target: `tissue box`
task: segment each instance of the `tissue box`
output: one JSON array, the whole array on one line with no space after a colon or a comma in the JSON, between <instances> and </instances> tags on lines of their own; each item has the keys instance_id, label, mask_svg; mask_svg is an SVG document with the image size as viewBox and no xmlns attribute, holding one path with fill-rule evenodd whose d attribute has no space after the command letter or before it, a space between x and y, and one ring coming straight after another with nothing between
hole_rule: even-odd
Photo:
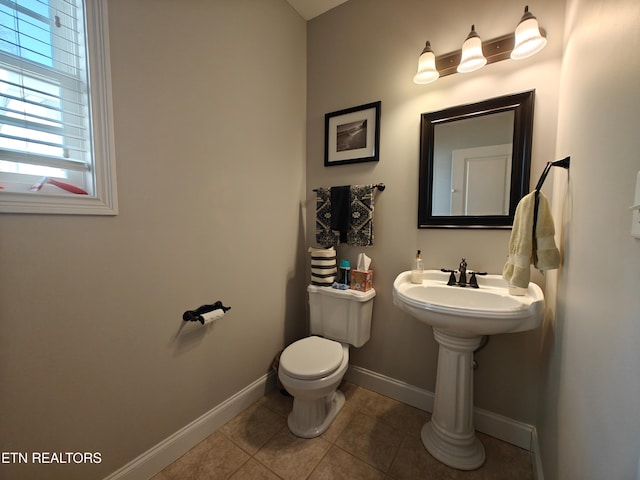
<instances>
[{"instance_id":1,"label":"tissue box","mask_svg":"<svg viewBox=\"0 0 640 480\"><path fill-rule=\"evenodd\" d=\"M350 288L356 290L365 292L371 289L372 287L373 270L368 270L364 271L360 270L352 270L350 276Z\"/></svg>"}]
</instances>

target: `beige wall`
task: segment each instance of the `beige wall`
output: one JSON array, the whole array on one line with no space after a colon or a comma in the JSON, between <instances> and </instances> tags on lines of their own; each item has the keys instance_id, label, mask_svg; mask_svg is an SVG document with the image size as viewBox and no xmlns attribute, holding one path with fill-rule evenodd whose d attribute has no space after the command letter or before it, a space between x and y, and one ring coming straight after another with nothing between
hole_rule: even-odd
<instances>
[{"instance_id":1,"label":"beige wall","mask_svg":"<svg viewBox=\"0 0 640 480\"><path fill-rule=\"evenodd\" d=\"M567 6L564 56L559 109L557 156L572 155L572 162L568 183L564 171L556 172L557 181L554 186L554 210L564 255L564 264L558 276L557 297L557 320L547 324L545 331L545 382L540 394L542 409L538 424L545 478L550 480L579 479L640 479L640 331L640 240L630 237L631 213L628 207L633 203L636 175L640 168L640 109L640 58L636 53L640 47L640 33L637 28L640 6L636 0L568 0ZM591 63L586 59L597 59L597 68Z\"/></svg>"},{"instance_id":2,"label":"beige wall","mask_svg":"<svg viewBox=\"0 0 640 480\"><path fill-rule=\"evenodd\" d=\"M100 451L104 462L97 466L0 466L1 479L98 479L106 476L265 374L278 350L304 331L304 238L300 204L305 192L306 24L284 0L252 0L213 2L197 0L108 0L120 215L111 217L0 215L0 451ZM182 312L219 299L233 308L226 317L207 330L192 323L180 331Z\"/></svg>"},{"instance_id":3,"label":"beige wall","mask_svg":"<svg viewBox=\"0 0 640 480\"><path fill-rule=\"evenodd\" d=\"M0 478L103 478L264 374L277 350L304 332L305 246L314 243L312 224L315 186L384 181L389 187L376 198L376 245L366 251L374 259L376 296L371 342L351 354L352 363L433 391L437 348L430 331L391 305L391 282L408 266L416 248L424 250L427 267L455 266L466 255L471 268L500 272L506 255L509 231L416 229L419 113L529 89L536 88L532 184L548 160L571 154L573 161L568 190L560 171L550 175L544 190L552 197L565 259L563 270L546 278L551 314L539 332L494 337L478 357L476 405L539 427L546 479L633 478L640 447L638 357L638 242L629 236L632 189L638 164L638 65L626 63L639 42L635 0L567 0L566 17L564 1L542 0L530 6L548 32L549 46L533 59L491 65L476 73L446 77L429 86L416 86L411 81L424 40L429 39L438 54L458 49L472 21L483 38L499 36L515 27L523 6L490 0L478 3L450 0L445 7L417 0L352 0L307 24L282 0L239 0L229 1L109 0L112 67L120 212L116 217L0 215L0 450L5 451L101 450L105 462L97 467L0 468ZM382 100L381 162L325 168L323 164L324 113L377 100ZM208 331L191 325L179 332L183 310L221 298L234 309ZM360 249L341 248L340 255L353 261ZM614 49L597 37L605 33L616 39ZM606 62L601 71L590 68L592 58ZM612 83L609 72L626 64Z\"/></svg>"},{"instance_id":4,"label":"beige wall","mask_svg":"<svg viewBox=\"0 0 640 480\"><path fill-rule=\"evenodd\" d=\"M433 3L409 0L386 1L352 0L308 23L308 109L307 164L307 220L313 225L314 186L385 182L387 189L376 197L375 224L375 245L366 252L374 261L374 285L378 293L375 299L371 341L363 347L352 352L351 363L431 391L435 390L437 348L431 329L399 311L392 303L392 282L397 274L409 268L416 249L422 249L427 268L456 267L464 255L468 260L469 268L501 274L508 250L509 230L417 229L419 138L420 113L532 89L536 89L536 97L531 180L534 185L546 162L554 159L559 81L562 49L564 4L555 0L542 1L530 6L548 32L549 45L536 57L518 62L508 61L490 65L478 72L445 77L430 85L416 86L412 80L424 42L429 39L437 54L459 49L473 21L480 36L489 39L512 31L522 14L523 5L494 0L473 3L462 0L450 0L444 8L434 8ZM476 356L480 366L475 375L475 398L477 406L524 422L534 423L537 413L537 394L541 377L539 352L542 334L537 332L492 337L489 346ZM323 167L324 114L330 112L381 99L381 144L380 162L328 167ZM360 249L339 246L339 256L354 261ZM314 243L314 232L310 228L306 241ZM545 280L538 275L534 279L542 284Z\"/></svg>"},{"instance_id":5,"label":"beige wall","mask_svg":"<svg viewBox=\"0 0 640 480\"><path fill-rule=\"evenodd\" d=\"M371 342L352 353L351 363L433 391L437 348L429 328L421 326L392 306L391 285L397 273L408 268L414 251L422 248L428 267L455 266L463 254L472 268L501 272L510 232L458 230L416 230L419 120L420 113L518 91L536 88L532 181L534 185L547 161L572 155L570 181L560 168L549 176L543 190L552 197L559 242L564 255L564 267L544 278L536 274L533 280L544 286L549 308L543 328L535 332L491 337L490 345L476 356L481 366L475 375L475 405L538 426L545 478L552 480L637 478L640 449L639 377L640 310L639 241L630 237L631 211L636 173L640 170L638 134L640 70L637 55L640 37L635 24L640 16L640 6L635 0L596 0L540 1L530 7L548 33L549 44L541 54L521 62L501 62L474 73L443 78L432 85L417 86L410 83L421 47L428 38L437 54L457 49L471 22L485 39L508 32L521 7L488 0L475 5L455 0L437 8L424 2L352 0L308 24L308 77L307 201L313 205L313 186L384 181L389 188L376 199L376 245L367 252L374 259L376 296ZM374 100L382 100L381 159L379 163L323 168L323 114ZM342 248L339 256L354 259L359 249ZM308 231L307 241L313 243L313 231ZM312 208L307 211L308 222L313 220Z\"/></svg>"}]
</instances>

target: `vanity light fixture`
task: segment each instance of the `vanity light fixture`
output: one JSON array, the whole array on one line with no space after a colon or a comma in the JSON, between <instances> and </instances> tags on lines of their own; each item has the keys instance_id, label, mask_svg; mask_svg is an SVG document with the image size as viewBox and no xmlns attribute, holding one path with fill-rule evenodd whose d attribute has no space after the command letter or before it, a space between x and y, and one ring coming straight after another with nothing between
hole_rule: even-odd
<instances>
[{"instance_id":1,"label":"vanity light fixture","mask_svg":"<svg viewBox=\"0 0 640 480\"><path fill-rule=\"evenodd\" d=\"M537 53L543 49L547 42L546 38L541 34L537 20L529 11L526 5L524 13L515 31L515 45L509 57L516 60L527 58Z\"/></svg>"},{"instance_id":2,"label":"vanity light fixture","mask_svg":"<svg viewBox=\"0 0 640 480\"><path fill-rule=\"evenodd\" d=\"M466 73L474 71L485 65L508 59L523 59L538 53L546 44L545 32L539 28L536 17L531 14L526 6L522 17L516 29L515 33L511 33L482 42L473 25L462 49L442 55L436 57L428 41L420 56L418 64L418 70L414 78L414 84L428 84L439 78L459 72Z\"/></svg>"},{"instance_id":3,"label":"vanity light fixture","mask_svg":"<svg viewBox=\"0 0 640 480\"><path fill-rule=\"evenodd\" d=\"M471 30L466 39L462 47L461 60L457 68L457 72L462 73L467 73L472 72L481 68L487 64L487 60L483 54L482 47L482 42L479 36L475 30L475 25L471 25Z\"/></svg>"},{"instance_id":4,"label":"vanity light fixture","mask_svg":"<svg viewBox=\"0 0 640 480\"><path fill-rule=\"evenodd\" d=\"M414 77L414 83L419 84L427 84L439 79L439 74L435 62L436 58L431 48L429 40L427 42L419 58L417 74Z\"/></svg>"}]
</instances>

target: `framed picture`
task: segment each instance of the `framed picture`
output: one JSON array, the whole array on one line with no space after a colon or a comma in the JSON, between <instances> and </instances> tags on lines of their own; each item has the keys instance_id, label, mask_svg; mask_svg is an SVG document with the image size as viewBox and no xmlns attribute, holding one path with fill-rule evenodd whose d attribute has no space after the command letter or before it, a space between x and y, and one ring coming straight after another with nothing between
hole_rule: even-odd
<instances>
[{"instance_id":1,"label":"framed picture","mask_svg":"<svg viewBox=\"0 0 640 480\"><path fill-rule=\"evenodd\" d=\"M325 119L325 154L324 165L326 166L375 161L379 161L380 119L380 111L381 101L376 102L326 114Z\"/></svg>"}]
</instances>

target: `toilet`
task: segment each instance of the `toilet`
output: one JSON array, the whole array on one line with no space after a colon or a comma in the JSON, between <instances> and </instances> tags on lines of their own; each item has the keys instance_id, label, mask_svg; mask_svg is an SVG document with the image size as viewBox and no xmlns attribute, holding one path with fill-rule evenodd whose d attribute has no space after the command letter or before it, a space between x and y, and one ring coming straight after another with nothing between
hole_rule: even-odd
<instances>
[{"instance_id":1,"label":"toilet","mask_svg":"<svg viewBox=\"0 0 640 480\"><path fill-rule=\"evenodd\" d=\"M278 377L282 385L294 398L293 408L288 417L288 428L294 435L304 438L313 438L325 432L344 404L345 400L344 394L337 389L347 370L349 359L349 346L360 347L369 340L373 302L376 293L373 288L365 292L353 290L343 290L313 285L309 285L307 289L309 297L310 317L310 336L297 341L287 347L281 354L278 372Z\"/></svg>"}]
</instances>

